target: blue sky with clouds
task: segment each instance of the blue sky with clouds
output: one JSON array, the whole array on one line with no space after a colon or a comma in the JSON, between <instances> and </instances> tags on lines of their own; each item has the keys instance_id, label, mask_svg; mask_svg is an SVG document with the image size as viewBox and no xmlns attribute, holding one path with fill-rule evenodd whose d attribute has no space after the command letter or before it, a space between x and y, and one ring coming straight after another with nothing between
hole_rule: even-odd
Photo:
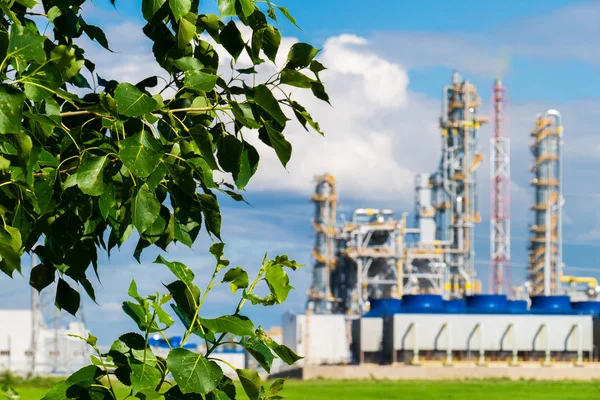
<instances>
[{"instance_id":1,"label":"blue sky with clouds","mask_svg":"<svg viewBox=\"0 0 600 400\"><path fill-rule=\"evenodd\" d=\"M600 198L600 181L596 178L600 159L600 138L597 132L600 104L600 51L600 3L554 0L536 1L428 1L412 2L384 0L367 4L361 0L279 0L294 14L303 30L282 21L283 48L300 39L322 47L321 59L329 68L324 77L332 99L332 108L299 93L299 97L320 121L326 133L325 139L307 133L292 125L287 135L294 146L294 155L286 172L267 148L261 148L262 164L254 181L248 186L246 196L252 206L226 201L223 205L224 222L223 231L227 254L234 264L256 271L266 250L269 254L286 253L308 266L294 274L291 281L297 289L286 304L272 309L250 308L247 313L266 326L279 325L282 311L302 311L310 278L310 254L313 238L310 221L313 209L308 199L312 191L313 174L331 172L339 179L340 213L350 214L355 207L387 207L399 213L413 210L413 182L415 173L433 171L438 163L440 139L437 124L442 86L448 83L454 67L478 86L484 102L481 113L489 114L492 80L501 74L509 88L509 127L512 144L512 277L515 284L525 278L527 229L531 214L529 131L538 112L554 107L563 113L565 128L564 160L565 224L564 258L572 273L598 275L595 269L600 249L600 223L595 202ZM159 71L152 61L147 39L142 35L139 1L117 1L116 11L103 0L86 10L87 19L105 28L116 54L108 54L96 46L89 47L101 77L135 81ZM131 257L134 241L100 264L102 286L97 289L99 306L86 300L85 307L89 328L106 344L120 332L135 328L118 309L133 276L142 292L161 289L157 281L168 282L170 278L164 267L150 264L157 253L144 254L141 267ZM483 222L476 229L477 270L487 286L489 266L489 170L485 162L479 170L479 201ZM201 283L211 271L212 259L205 254L210 241L205 237L190 250L177 245L166 258L183 260L194 269ZM27 280L18 276L12 281L0 276L0 304L4 307L29 307ZM216 291L209 304L212 313L228 312L235 305L224 287ZM481 130L480 145L485 155L489 154L490 125ZM217 7L210 5L205 9L213 13Z\"/></svg>"}]
</instances>

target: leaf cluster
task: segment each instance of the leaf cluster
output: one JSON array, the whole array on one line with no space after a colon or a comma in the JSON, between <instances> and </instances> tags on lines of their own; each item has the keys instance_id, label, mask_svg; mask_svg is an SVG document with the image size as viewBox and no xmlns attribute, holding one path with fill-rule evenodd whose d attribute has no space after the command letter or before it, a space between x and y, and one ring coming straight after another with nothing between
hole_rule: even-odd
<instances>
[{"instance_id":1,"label":"leaf cluster","mask_svg":"<svg viewBox=\"0 0 600 400\"><path fill-rule=\"evenodd\" d=\"M80 11L91 2L84 0L42 0L43 18L31 13L35 0L13 0L0 5L0 156L0 270L11 276L20 269L21 254L33 251L41 261L31 272L30 283L39 291L55 283L57 307L74 314L80 306L79 285L95 300L94 288L90 280L90 266L98 277L98 252L119 249L136 231L139 238L133 254L139 262L143 250L154 245L164 250L175 241L191 247L203 228L214 238L221 239L221 213L218 200L220 194L243 202L241 193L259 167L259 152L246 138L254 136L273 149L285 167L293 149L283 133L289 121L285 108L303 124L321 132L309 113L282 88L286 86L311 90L316 97L328 101L318 74L325 68L315 58L319 50L303 42L293 45L282 68L267 81L260 81L255 66L276 60L281 42L280 30L268 23L281 15L295 22L287 10L268 1L265 14L253 0L218 0L220 15L201 13L199 0L143 0L144 33L153 43L153 56L169 77L162 89L157 76L150 76L134 84L103 79L76 39L86 36L111 51L103 29L86 22ZM229 80L218 67L224 51L232 61ZM252 61L252 68L236 69L236 61L244 54ZM244 41L240 31L241 24L252 30L251 40ZM215 173L230 177L229 183L215 180ZM44 23L51 27L47 36L38 29Z\"/></svg>"},{"instance_id":2,"label":"leaf cluster","mask_svg":"<svg viewBox=\"0 0 600 400\"><path fill-rule=\"evenodd\" d=\"M236 399L236 388L231 379L224 374L222 366L228 366L235 371L247 396L252 400L281 399L279 393L283 386L283 380L278 380L269 386L262 382L257 371L238 368L215 356L217 348L226 344L233 344L247 351L265 371L270 372L273 361L277 358L290 365L301 358L286 346L276 342L267 335L261 327L255 327L252 321L240 313L247 299L252 298L258 303L267 306L283 301L290 289L288 277L284 269L294 270L301 266L284 256L264 261L255 279L250 284L247 272L240 267L228 268L229 261L223 258L223 247L220 243L212 246L210 250L217 262L209 283L203 292L194 282L195 276L192 270L183 263L168 261L160 256L154 261L167 267L176 279L165 286L169 293L140 296L135 281L131 283L128 293L132 300L123 302L123 309L137 325L141 333L125 333L114 342L107 353L101 353L96 344L96 338L91 335L84 339L97 353L92 358L92 365L85 367L51 389L43 400L55 400L69 398L82 398L83 392L93 392L96 399L114 399L113 379L130 388L130 395L142 399L197 399ZM242 291L238 305L232 314L211 318L202 318L203 305L208 293L216 287L229 282L234 292ZM180 340L169 339L164 333L175 323L170 313L163 308L169 301L175 314L187 329ZM149 334L158 332L170 348L167 358L156 355L149 343ZM205 342L205 352L192 351L186 344L192 335ZM265 282L270 294L263 299L252 294L261 282Z\"/></svg>"}]
</instances>

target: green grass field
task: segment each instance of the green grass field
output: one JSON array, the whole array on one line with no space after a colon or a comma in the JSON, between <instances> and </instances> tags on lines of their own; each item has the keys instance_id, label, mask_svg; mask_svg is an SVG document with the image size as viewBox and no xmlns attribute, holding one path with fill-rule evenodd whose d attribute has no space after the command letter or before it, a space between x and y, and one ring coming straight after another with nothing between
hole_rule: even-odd
<instances>
[{"instance_id":1,"label":"green grass field","mask_svg":"<svg viewBox=\"0 0 600 400\"><path fill-rule=\"evenodd\" d=\"M472 381L373 381L328 381L324 380L306 381L291 381L286 381L286 387L282 393L288 400L378 400L397 399L410 400L414 399L441 400L453 399L518 400L535 400L539 399L550 400L600 399L600 382L548 382L520 381L514 382L502 380ZM23 400L40 400L47 389L36 388L16 387ZM126 396L125 391L120 391L118 395ZM237 399L247 399L244 395Z\"/></svg>"}]
</instances>

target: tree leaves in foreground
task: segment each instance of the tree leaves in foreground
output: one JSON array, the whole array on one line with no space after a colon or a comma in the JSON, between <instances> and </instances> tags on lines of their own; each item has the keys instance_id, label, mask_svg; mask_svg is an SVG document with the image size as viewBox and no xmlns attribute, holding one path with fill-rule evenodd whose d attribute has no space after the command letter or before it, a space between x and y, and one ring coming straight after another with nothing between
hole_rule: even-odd
<instances>
[{"instance_id":1,"label":"tree leaves in foreground","mask_svg":"<svg viewBox=\"0 0 600 400\"><path fill-rule=\"evenodd\" d=\"M304 90L327 103L329 99L318 74L325 68L315 59L319 50L306 43L293 44L287 55L278 56L281 37L276 18L285 18L298 25L287 8L271 3L252 0L217 0L220 15L204 13L205 3L194 0L142 0L143 32L152 43L152 54L168 79L148 76L135 83L104 79L81 45L83 36L112 51L102 28L88 23L80 11L96 6L89 0L16 0L0 3L0 161L0 271L10 276L21 271L21 255L34 252L41 262L31 271L30 285L39 291L56 289L56 307L74 315L80 306L80 286L93 300L96 296L89 276L99 277L98 252L112 252L134 237L138 239L133 255L139 261L145 249L154 245L163 250L177 241L191 248L203 229L216 243L210 250L217 260L210 284L202 290L194 284L195 276L186 265L160 257L156 261L166 266L177 278L166 286L165 292L141 297L133 281L123 309L143 334L124 333L105 355L99 352L93 335L85 339L96 351L92 363L52 389L45 399L84 398L114 398L111 382L117 380L131 388L131 394L141 398L235 398L235 389L212 354L226 335L238 336L237 345L245 347L268 372L275 357L292 364L299 356L273 341L240 312L246 302L268 306L283 302L292 288L286 271L299 266L284 256L264 261L254 282L241 267L230 268L222 253L220 197L227 196L241 202L244 189L258 169L260 154L252 144L258 139L273 150L285 168L293 152L284 132L293 117L305 128L323 134L307 109L292 98L291 91ZM241 299L232 314L209 319L200 314L208 293L219 284L226 284ZM147 340L150 333L162 335L173 325L175 315L187 327L181 342L165 360L153 354ZM281 381L265 388L254 371L236 370L249 398L280 398ZM201 355L183 347L192 334L205 341L207 351ZM271 64L278 71L267 79L256 73L257 65ZM267 295L258 295L254 289L262 281ZM249 59L253 65L237 66L237 59ZM9 388L1 388L3 396L17 396ZM273 65L276 58L287 60L281 66ZM163 385L172 376L175 385ZM215 180L215 176L226 176L224 181ZM109 0L118 9L120 2ZM245 39L241 31L252 33Z\"/></svg>"}]
</instances>

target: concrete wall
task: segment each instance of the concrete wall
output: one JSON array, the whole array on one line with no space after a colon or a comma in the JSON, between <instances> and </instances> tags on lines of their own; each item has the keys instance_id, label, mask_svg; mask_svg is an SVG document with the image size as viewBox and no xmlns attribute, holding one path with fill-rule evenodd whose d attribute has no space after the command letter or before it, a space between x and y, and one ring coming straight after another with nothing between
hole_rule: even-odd
<instances>
[{"instance_id":1,"label":"concrete wall","mask_svg":"<svg viewBox=\"0 0 600 400\"><path fill-rule=\"evenodd\" d=\"M350 341L349 328L345 315L338 314L328 315L314 315L292 314L288 313L283 315L283 343L305 359L298 361L297 366L307 365L338 364L350 362Z\"/></svg>"},{"instance_id":2,"label":"concrete wall","mask_svg":"<svg viewBox=\"0 0 600 400\"><path fill-rule=\"evenodd\" d=\"M31 358L29 351L31 347L31 323L32 314L30 310L0 310L0 370L24 371L30 368Z\"/></svg>"},{"instance_id":3,"label":"concrete wall","mask_svg":"<svg viewBox=\"0 0 600 400\"><path fill-rule=\"evenodd\" d=\"M398 350L413 350L416 339L419 350L447 350L449 339L452 350L459 351L478 351L481 347L486 351L511 351L515 345L517 351L545 351L548 345L551 351L578 351L578 333L572 328L578 324L581 328L582 349L586 352L593 351L593 326L591 316L572 315L498 315L442 314L396 314L393 318L393 349ZM547 335L543 332L546 325Z\"/></svg>"}]
</instances>

